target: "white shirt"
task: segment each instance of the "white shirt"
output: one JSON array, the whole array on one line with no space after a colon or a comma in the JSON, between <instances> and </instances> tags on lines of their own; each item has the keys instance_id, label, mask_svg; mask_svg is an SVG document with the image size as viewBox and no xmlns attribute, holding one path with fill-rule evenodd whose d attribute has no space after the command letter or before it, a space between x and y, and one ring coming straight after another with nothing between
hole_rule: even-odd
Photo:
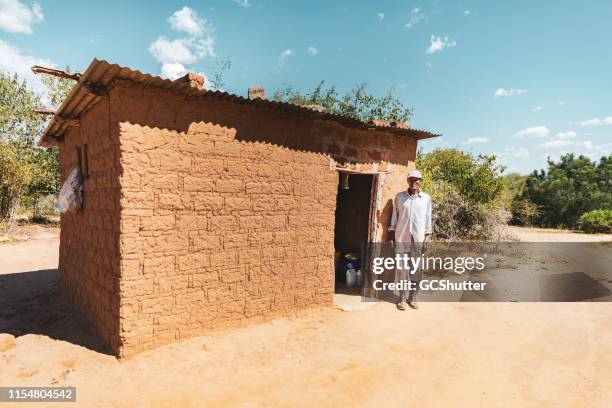
<instances>
[{"instance_id":1,"label":"white shirt","mask_svg":"<svg viewBox=\"0 0 612 408\"><path fill-rule=\"evenodd\" d=\"M431 208L432 204L431 198L428 194L421 192L412 197L407 191L402 191L395 196L393 210L389 231L395 231L395 242L403 242L408 243L413 240L416 242L424 242L425 234L432 234Z\"/></svg>"}]
</instances>

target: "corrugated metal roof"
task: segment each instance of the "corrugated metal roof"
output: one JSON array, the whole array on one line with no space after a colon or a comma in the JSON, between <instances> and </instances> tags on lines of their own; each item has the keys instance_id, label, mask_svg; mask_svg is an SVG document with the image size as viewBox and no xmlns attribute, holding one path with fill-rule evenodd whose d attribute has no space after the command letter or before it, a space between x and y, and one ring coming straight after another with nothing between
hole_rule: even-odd
<instances>
[{"instance_id":1,"label":"corrugated metal roof","mask_svg":"<svg viewBox=\"0 0 612 408\"><path fill-rule=\"evenodd\" d=\"M186 95L199 95L209 98L231 102L236 104L253 106L259 108L298 114L312 119L333 121L351 128L378 130L393 133L397 135L423 139L440 136L429 132L415 129L390 126L378 126L372 123L367 123L345 116L322 112L305 107L289 103L257 99L251 100L240 96L219 91L197 89L182 81L174 81L165 79L115 64L111 64L106 61L94 59L82 75L80 80L71 91L43 132L40 145L50 145L50 139L62 136L69 125L61 118L77 118L102 98L91 91L87 87L106 86L115 78L128 80L150 86L166 89Z\"/></svg>"}]
</instances>

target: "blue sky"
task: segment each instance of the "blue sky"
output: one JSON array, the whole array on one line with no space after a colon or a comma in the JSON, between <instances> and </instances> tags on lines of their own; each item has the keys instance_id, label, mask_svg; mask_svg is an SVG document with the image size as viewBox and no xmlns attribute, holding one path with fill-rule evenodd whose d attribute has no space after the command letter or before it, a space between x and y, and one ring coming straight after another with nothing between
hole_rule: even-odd
<instances>
[{"instance_id":1,"label":"blue sky","mask_svg":"<svg viewBox=\"0 0 612 408\"><path fill-rule=\"evenodd\" d=\"M439 146L459 148L477 153L495 153L508 170L524 173L546 166L546 156L554 158L565 152L583 153L595 159L612 150L612 1L445 1L441 0L405 1L271 1L267 0L169 1L44 1L0 0L0 69L24 75L37 90L40 86L28 71L30 64L39 63L83 71L94 56L157 75L176 76L188 71L209 73L216 62L229 57L233 66L224 75L227 91L244 95L248 86L263 85L269 95L285 82L299 89L310 88L323 79L345 91L365 81L372 93L383 95L391 86L405 105L415 108L411 126L443 134L442 138L419 143L427 151Z\"/></svg>"}]
</instances>

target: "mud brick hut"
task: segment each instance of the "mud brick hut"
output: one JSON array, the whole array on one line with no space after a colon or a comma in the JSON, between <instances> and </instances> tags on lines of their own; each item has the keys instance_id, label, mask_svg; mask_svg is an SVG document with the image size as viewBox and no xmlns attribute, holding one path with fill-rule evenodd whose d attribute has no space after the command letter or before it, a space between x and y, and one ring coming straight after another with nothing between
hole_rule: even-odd
<instances>
[{"instance_id":1,"label":"mud brick hut","mask_svg":"<svg viewBox=\"0 0 612 408\"><path fill-rule=\"evenodd\" d=\"M252 322L318 305L332 305L334 290L334 251L354 250L364 241L380 241L386 233L394 195L405 187L407 172L413 169L418 140L436 136L401 124L367 123L305 107L266 100L261 89L251 89L247 98L203 88L203 79L194 74L172 81L93 59L45 130L40 145L59 147L62 180L78 165L84 178L84 202L79 213L62 215L59 275L61 294L120 357L216 329Z\"/></svg>"}]
</instances>

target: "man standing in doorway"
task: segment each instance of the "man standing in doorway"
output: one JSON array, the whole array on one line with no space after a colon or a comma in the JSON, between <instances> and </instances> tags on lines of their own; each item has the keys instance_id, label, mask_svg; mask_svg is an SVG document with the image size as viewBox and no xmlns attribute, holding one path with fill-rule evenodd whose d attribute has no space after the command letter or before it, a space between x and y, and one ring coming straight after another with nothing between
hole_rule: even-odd
<instances>
[{"instance_id":1,"label":"man standing in doorway","mask_svg":"<svg viewBox=\"0 0 612 408\"><path fill-rule=\"evenodd\" d=\"M421 191L421 182L422 176L419 171L415 170L410 172L407 179L408 183L408 189L397 194L394 200L392 216L389 231L394 231L395 251L399 254L407 254L414 259L420 256L427 250L427 239L432 233L432 201L429 195ZM414 309L419 309L416 300L421 271L415 271L411 269L407 275L415 290L410 290L408 296L408 305ZM406 310L406 290L399 290L400 297L397 307L401 310Z\"/></svg>"}]
</instances>

